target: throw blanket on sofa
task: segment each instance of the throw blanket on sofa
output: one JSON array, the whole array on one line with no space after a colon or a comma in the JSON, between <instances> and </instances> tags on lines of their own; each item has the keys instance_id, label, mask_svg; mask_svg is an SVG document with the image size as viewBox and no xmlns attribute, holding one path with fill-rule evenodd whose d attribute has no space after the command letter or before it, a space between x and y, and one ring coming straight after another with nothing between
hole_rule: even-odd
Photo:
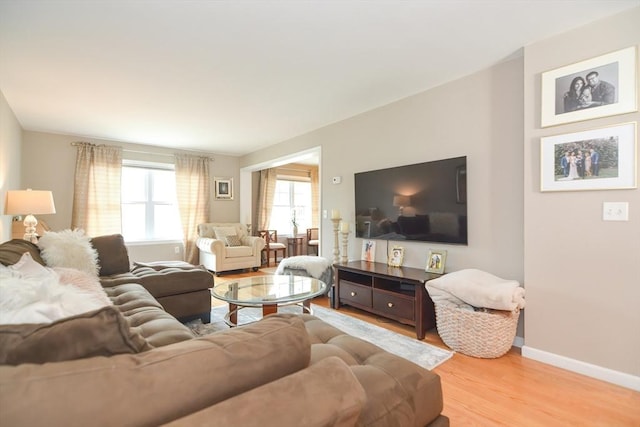
<instances>
[{"instance_id":1,"label":"throw blanket on sofa","mask_svg":"<svg viewBox=\"0 0 640 427\"><path fill-rule=\"evenodd\" d=\"M439 303L457 306L461 308L473 309L473 307L512 311L518 308L524 308L525 304L524 295L524 290L516 280L509 280L503 279L481 270L475 269L466 269L444 275L436 279L427 282L426 287L434 303Z\"/></svg>"}]
</instances>

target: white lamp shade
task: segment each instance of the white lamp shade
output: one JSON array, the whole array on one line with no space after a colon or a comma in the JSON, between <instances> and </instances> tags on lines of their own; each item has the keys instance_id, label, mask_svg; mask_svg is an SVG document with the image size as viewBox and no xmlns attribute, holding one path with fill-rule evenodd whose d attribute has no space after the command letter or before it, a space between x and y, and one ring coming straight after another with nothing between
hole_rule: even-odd
<instances>
[{"instance_id":1,"label":"white lamp shade","mask_svg":"<svg viewBox=\"0 0 640 427\"><path fill-rule=\"evenodd\" d=\"M7 192L5 208L5 214L15 215L36 214L52 214L56 213L55 205L51 191L37 191L29 189L27 190L11 190Z\"/></svg>"}]
</instances>

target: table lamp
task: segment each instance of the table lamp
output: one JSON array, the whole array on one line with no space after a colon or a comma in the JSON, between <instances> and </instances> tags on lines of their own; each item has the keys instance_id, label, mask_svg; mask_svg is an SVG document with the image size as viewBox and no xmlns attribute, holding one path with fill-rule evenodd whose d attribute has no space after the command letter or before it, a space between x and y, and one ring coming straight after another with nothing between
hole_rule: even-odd
<instances>
[{"instance_id":1,"label":"table lamp","mask_svg":"<svg viewBox=\"0 0 640 427\"><path fill-rule=\"evenodd\" d=\"M51 191L36 191L29 189L25 190L13 190L7 191L5 210L5 214L16 215L26 215L24 219L25 233L22 239L35 243L37 242L36 226L39 223L33 214L51 214L56 213L53 197Z\"/></svg>"},{"instance_id":2,"label":"table lamp","mask_svg":"<svg viewBox=\"0 0 640 427\"><path fill-rule=\"evenodd\" d=\"M409 206L410 206L410 196L402 195L395 195L393 198L393 206L398 207L399 207L399 216L402 216L404 207Z\"/></svg>"}]
</instances>

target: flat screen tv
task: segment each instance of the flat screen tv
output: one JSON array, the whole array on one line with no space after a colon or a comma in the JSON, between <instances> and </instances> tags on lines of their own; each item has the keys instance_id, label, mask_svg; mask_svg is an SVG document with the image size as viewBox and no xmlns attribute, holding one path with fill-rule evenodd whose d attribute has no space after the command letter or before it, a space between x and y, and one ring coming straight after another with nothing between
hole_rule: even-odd
<instances>
[{"instance_id":1,"label":"flat screen tv","mask_svg":"<svg viewBox=\"0 0 640 427\"><path fill-rule=\"evenodd\" d=\"M356 237L370 239L419 241L467 245L467 181L466 156L453 158L372 171L355 173L355 182Z\"/></svg>"}]
</instances>

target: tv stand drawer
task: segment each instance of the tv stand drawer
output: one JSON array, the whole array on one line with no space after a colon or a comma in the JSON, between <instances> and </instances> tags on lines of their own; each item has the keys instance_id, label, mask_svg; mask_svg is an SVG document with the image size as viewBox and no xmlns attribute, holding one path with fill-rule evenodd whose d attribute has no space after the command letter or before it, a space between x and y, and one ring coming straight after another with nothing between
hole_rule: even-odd
<instances>
[{"instance_id":1,"label":"tv stand drawer","mask_svg":"<svg viewBox=\"0 0 640 427\"><path fill-rule=\"evenodd\" d=\"M406 319L414 323L415 319L414 306L415 308L414 298L408 298L402 295L397 295L387 292L374 291L373 296L373 309L385 315L394 318Z\"/></svg>"},{"instance_id":2,"label":"tv stand drawer","mask_svg":"<svg viewBox=\"0 0 640 427\"><path fill-rule=\"evenodd\" d=\"M341 302L347 304L352 303L369 307L372 307L372 291L371 287L364 286L344 280L340 282L339 297Z\"/></svg>"}]
</instances>

